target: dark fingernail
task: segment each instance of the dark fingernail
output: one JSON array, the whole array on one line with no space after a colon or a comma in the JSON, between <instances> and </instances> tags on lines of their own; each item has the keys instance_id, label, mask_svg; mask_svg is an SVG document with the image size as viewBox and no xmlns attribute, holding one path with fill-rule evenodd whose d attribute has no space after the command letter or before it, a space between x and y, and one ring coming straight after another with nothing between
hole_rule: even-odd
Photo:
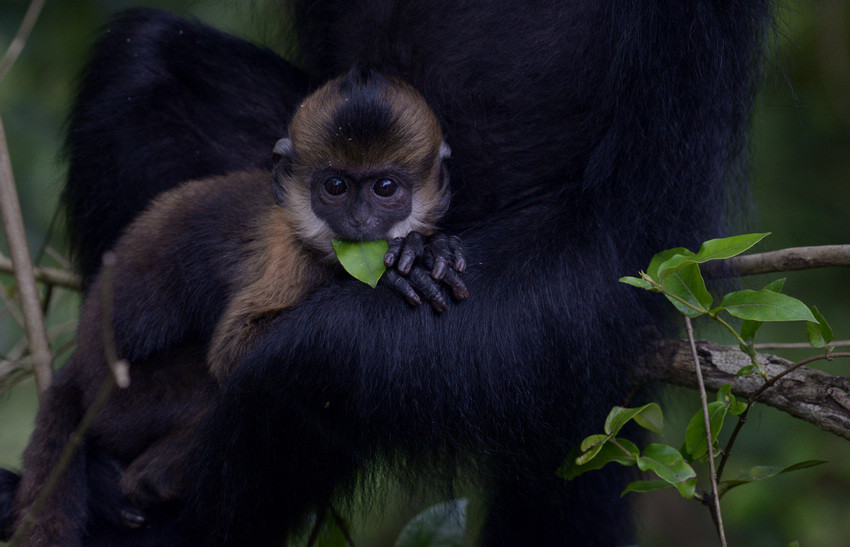
<instances>
[{"instance_id":1,"label":"dark fingernail","mask_svg":"<svg viewBox=\"0 0 850 547\"><path fill-rule=\"evenodd\" d=\"M408 274L412 266L413 258L405 254L400 258L398 265L398 270L404 274Z\"/></svg>"},{"instance_id":2,"label":"dark fingernail","mask_svg":"<svg viewBox=\"0 0 850 547\"><path fill-rule=\"evenodd\" d=\"M467 264L464 258L457 258L455 262L454 268L458 273L462 273L465 271Z\"/></svg>"},{"instance_id":3,"label":"dark fingernail","mask_svg":"<svg viewBox=\"0 0 850 547\"><path fill-rule=\"evenodd\" d=\"M436 263L431 273L432 278L436 280L441 280L445 276L447 265L444 260L440 259Z\"/></svg>"},{"instance_id":4,"label":"dark fingernail","mask_svg":"<svg viewBox=\"0 0 850 547\"><path fill-rule=\"evenodd\" d=\"M146 521L145 515L136 510L124 509L120 511L122 520L125 526L132 529L137 529L144 525Z\"/></svg>"}]
</instances>

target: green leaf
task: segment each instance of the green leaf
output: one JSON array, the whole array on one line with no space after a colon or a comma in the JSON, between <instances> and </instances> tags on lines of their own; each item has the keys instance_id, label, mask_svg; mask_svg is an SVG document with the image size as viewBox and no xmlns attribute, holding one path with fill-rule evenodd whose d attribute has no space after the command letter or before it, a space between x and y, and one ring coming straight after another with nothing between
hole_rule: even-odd
<instances>
[{"instance_id":1,"label":"green leaf","mask_svg":"<svg viewBox=\"0 0 850 547\"><path fill-rule=\"evenodd\" d=\"M767 236L770 233L754 233L709 240L704 242L694 258L697 262L701 263L714 260L730 258L739 254L747 250Z\"/></svg>"},{"instance_id":2,"label":"green leaf","mask_svg":"<svg viewBox=\"0 0 850 547\"><path fill-rule=\"evenodd\" d=\"M350 241L334 239L332 243L338 259L345 270L355 278L375 288L380 278L386 270L383 260L388 250L388 244L385 240L363 241Z\"/></svg>"},{"instance_id":3,"label":"green leaf","mask_svg":"<svg viewBox=\"0 0 850 547\"><path fill-rule=\"evenodd\" d=\"M751 247L769 234L767 232L762 234L749 234L710 240L703 243L699 251L695 254L690 252L672 255L664 262L658 265L655 279L662 281L675 272L694 264L699 264L714 260L729 258L737 255Z\"/></svg>"},{"instance_id":4,"label":"green leaf","mask_svg":"<svg viewBox=\"0 0 850 547\"><path fill-rule=\"evenodd\" d=\"M624 452L621 448L611 443L604 443L596 456L585 463L577 463L581 452L577 449L573 449L557 472L558 476L567 480L571 480L584 473L602 468L609 463L615 462L625 466L634 465L639 454L637 446L627 439L617 438L616 442L629 453Z\"/></svg>"},{"instance_id":5,"label":"green leaf","mask_svg":"<svg viewBox=\"0 0 850 547\"><path fill-rule=\"evenodd\" d=\"M809 468L826 463L828 462L824 460L808 460L784 467L778 467L758 466L741 471L737 478L729 480L723 481L718 485L718 491L721 496L733 488L745 484L774 477L781 474Z\"/></svg>"},{"instance_id":6,"label":"green leaf","mask_svg":"<svg viewBox=\"0 0 850 547\"><path fill-rule=\"evenodd\" d=\"M816 321L808 307L798 299L766 289L755 291L747 289L725 295L721 304L731 315L743 319L766 322L771 321Z\"/></svg>"},{"instance_id":7,"label":"green leaf","mask_svg":"<svg viewBox=\"0 0 850 547\"><path fill-rule=\"evenodd\" d=\"M747 406L746 403L737 401L735 396L731 393L732 385L730 384L725 384L718 390L717 397L717 401L728 405L728 413L734 415L740 415L745 411Z\"/></svg>"},{"instance_id":8,"label":"green leaf","mask_svg":"<svg viewBox=\"0 0 850 547\"><path fill-rule=\"evenodd\" d=\"M663 414L660 406L656 403L649 403L637 408L614 407L609 413L604 426L604 430L607 435L617 435L624 425L632 419L641 426L661 435L663 428Z\"/></svg>"},{"instance_id":9,"label":"green leaf","mask_svg":"<svg viewBox=\"0 0 850 547\"><path fill-rule=\"evenodd\" d=\"M654 288L650 282L643 279L629 276L624 276L619 279L620 282L639 288L647 290L656 291L658 290Z\"/></svg>"},{"instance_id":10,"label":"green leaf","mask_svg":"<svg viewBox=\"0 0 850 547\"><path fill-rule=\"evenodd\" d=\"M657 444L649 444L637 460L638 467L643 471L652 471L661 479L673 485L683 497L690 499L694 494L696 483L696 473L677 450L667 445Z\"/></svg>"},{"instance_id":11,"label":"green leaf","mask_svg":"<svg viewBox=\"0 0 850 547\"><path fill-rule=\"evenodd\" d=\"M732 385L727 383L722 385L718 390L716 400L723 403L733 402L735 399L734 395L731 392Z\"/></svg>"},{"instance_id":12,"label":"green leaf","mask_svg":"<svg viewBox=\"0 0 850 547\"><path fill-rule=\"evenodd\" d=\"M583 440L580 447L581 453L576 460L577 465L582 465L595 458L599 452L611 437L608 435L603 435L599 434L590 436Z\"/></svg>"},{"instance_id":13,"label":"green leaf","mask_svg":"<svg viewBox=\"0 0 850 547\"><path fill-rule=\"evenodd\" d=\"M647 274L653 279L659 282L658 273L660 267L678 254L686 258L694 256L694 253L687 249L682 247L678 248L674 248L659 252L653 256L647 269Z\"/></svg>"},{"instance_id":14,"label":"green leaf","mask_svg":"<svg viewBox=\"0 0 850 547\"><path fill-rule=\"evenodd\" d=\"M741 368L736 373L736 377L741 377L753 374L759 369L756 366L751 364Z\"/></svg>"},{"instance_id":15,"label":"green leaf","mask_svg":"<svg viewBox=\"0 0 850 547\"><path fill-rule=\"evenodd\" d=\"M807 336L811 346L819 348L826 347L833 339L834 335L832 330L825 319L819 311L816 306L812 306L810 310L817 321L816 323L808 321L806 325Z\"/></svg>"},{"instance_id":16,"label":"green leaf","mask_svg":"<svg viewBox=\"0 0 850 547\"><path fill-rule=\"evenodd\" d=\"M395 543L395 547L459 547L463 545L467 524L466 510L468 501L462 498L432 506L415 517L404 527Z\"/></svg>"},{"instance_id":17,"label":"green leaf","mask_svg":"<svg viewBox=\"0 0 850 547\"><path fill-rule=\"evenodd\" d=\"M635 481L628 484L621 494L621 497L630 492L636 492L641 493L650 492L673 487L673 485L664 480L650 480L646 481Z\"/></svg>"},{"instance_id":18,"label":"green leaf","mask_svg":"<svg viewBox=\"0 0 850 547\"><path fill-rule=\"evenodd\" d=\"M680 313L692 318L707 312L712 303L712 297L708 292L698 266L692 263L688 266L680 269L668 276L663 282L662 287L665 291L682 299L699 309L695 310L669 295L665 295Z\"/></svg>"},{"instance_id":19,"label":"green leaf","mask_svg":"<svg viewBox=\"0 0 850 547\"><path fill-rule=\"evenodd\" d=\"M753 345L756 334L763 324L761 321L744 320L741 325L740 336L746 341L748 345ZM780 293L787 278L780 278L768 284L764 289L774 291L772 292Z\"/></svg>"},{"instance_id":20,"label":"green leaf","mask_svg":"<svg viewBox=\"0 0 850 547\"><path fill-rule=\"evenodd\" d=\"M708 449L703 414L701 408L692 418L687 428L686 432L685 451L689 456L691 460L695 460L705 455ZM720 401L715 401L708 404L709 418L711 431L712 445L713 446L722 427L729 407L728 403Z\"/></svg>"},{"instance_id":21,"label":"green leaf","mask_svg":"<svg viewBox=\"0 0 850 547\"><path fill-rule=\"evenodd\" d=\"M744 402L739 402L735 401L729 405L729 413L733 415L739 416L745 412L747 408L747 404Z\"/></svg>"}]
</instances>

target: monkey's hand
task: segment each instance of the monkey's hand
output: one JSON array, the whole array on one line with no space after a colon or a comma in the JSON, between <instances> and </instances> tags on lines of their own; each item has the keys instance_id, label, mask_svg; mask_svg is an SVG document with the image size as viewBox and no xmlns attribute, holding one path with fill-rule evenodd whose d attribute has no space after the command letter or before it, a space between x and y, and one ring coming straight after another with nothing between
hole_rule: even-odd
<instances>
[{"instance_id":1,"label":"monkey's hand","mask_svg":"<svg viewBox=\"0 0 850 547\"><path fill-rule=\"evenodd\" d=\"M384 259L387 270L383 277L390 286L403 295L409 304L417 306L422 302L420 295L429 301L434 311L441 312L448 310L448 304L440 287L441 282L451 289L452 295L457 300L465 299L469 293L461 278L467 263L461 240L456 236L447 236L441 233L435 234L424 240L422 235L417 232L412 232L403 238L396 238L388 243L389 247Z\"/></svg>"}]
</instances>

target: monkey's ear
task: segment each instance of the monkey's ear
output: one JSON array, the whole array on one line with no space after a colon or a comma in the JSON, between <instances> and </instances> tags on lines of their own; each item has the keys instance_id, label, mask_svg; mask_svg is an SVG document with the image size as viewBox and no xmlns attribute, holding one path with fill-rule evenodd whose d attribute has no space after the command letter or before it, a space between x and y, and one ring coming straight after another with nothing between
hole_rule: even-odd
<instances>
[{"instance_id":1,"label":"monkey's ear","mask_svg":"<svg viewBox=\"0 0 850 547\"><path fill-rule=\"evenodd\" d=\"M449 193L448 189L449 185L449 172L445 161L451 156L451 150L444 140L440 146L438 155L440 162L439 173L440 181L439 181L441 189L448 197Z\"/></svg>"},{"instance_id":2,"label":"monkey's ear","mask_svg":"<svg viewBox=\"0 0 850 547\"><path fill-rule=\"evenodd\" d=\"M283 178L291 174L292 170L292 165L293 147L290 138L281 138L275 144L272 155L273 167L273 182L272 186L275 199L278 204L283 206L285 199L284 183Z\"/></svg>"},{"instance_id":3,"label":"monkey's ear","mask_svg":"<svg viewBox=\"0 0 850 547\"><path fill-rule=\"evenodd\" d=\"M442 161L450 157L451 155L451 149L445 141L442 141L439 151L439 159Z\"/></svg>"},{"instance_id":4,"label":"monkey's ear","mask_svg":"<svg viewBox=\"0 0 850 547\"><path fill-rule=\"evenodd\" d=\"M293 152L293 148L291 140L285 137L280 139L276 142L273 150L272 159L275 166L282 160L286 158L291 158Z\"/></svg>"}]
</instances>

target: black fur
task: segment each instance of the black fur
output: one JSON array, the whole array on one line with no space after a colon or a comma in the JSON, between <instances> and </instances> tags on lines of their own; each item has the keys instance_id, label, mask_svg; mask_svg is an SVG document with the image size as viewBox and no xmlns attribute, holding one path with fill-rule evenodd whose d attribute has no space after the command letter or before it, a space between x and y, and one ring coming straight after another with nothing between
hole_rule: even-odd
<instances>
[{"instance_id":1,"label":"black fur","mask_svg":"<svg viewBox=\"0 0 850 547\"><path fill-rule=\"evenodd\" d=\"M11 471L4 469L0 469L0 541L9 541L13 528L14 519L13 508L14 494L20 481L20 477Z\"/></svg>"},{"instance_id":2,"label":"black fur","mask_svg":"<svg viewBox=\"0 0 850 547\"><path fill-rule=\"evenodd\" d=\"M293 105L309 90L305 75L273 53L200 24L162 12L139 9L119 14L104 29L85 72L70 123L66 146L69 168L64 197L72 246L87 285L99 267L101 253L111 247L124 227L157 194L183 181L254 167L271 167L270 150L285 131Z\"/></svg>"},{"instance_id":3,"label":"black fur","mask_svg":"<svg viewBox=\"0 0 850 547\"><path fill-rule=\"evenodd\" d=\"M270 332L235 372L205 428L196 468L196 490L182 523L155 521L154 531L176 544L182 534L203 536L208 543L272 544L304 525L306 516L351 491L359 471L376 461L404 462L426 481L464 467L479 474L489 510L480 541L488 545L607 545L628 540L629 528L619 469L592 474L568 484L553 476L569 446L600 426L610 406L622 403L645 342L638 328L659 319L635 291L615 281L644 265L653 252L719 235L729 185L736 178L752 99L754 75L769 11L767 0L586 1L569 3L498 0L344 2L329 0L300 3L298 25L308 73L319 80L361 63L412 82L438 113L453 151L453 200L447 227L462 236L469 251L469 299L438 316L425 309L410 310L385 287L373 291L354 281L332 283L277 319ZM72 166L67 193L79 253L87 273L118 230L154 192L179 180L262 163L283 126L290 98L302 93L306 78L272 55L204 28L155 12L132 12L120 21L121 36L133 36L137 50L107 36L100 43L72 120L69 150ZM167 315L205 316L196 302L177 297ZM160 328L159 318L137 317L133 333ZM204 47L184 47L184 33L192 34Z\"/></svg>"},{"instance_id":4,"label":"black fur","mask_svg":"<svg viewBox=\"0 0 850 547\"><path fill-rule=\"evenodd\" d=\"M636 331L654 319L636 292L616 280L646 264L653 252L676 245L690 245L721 233L727 186L735 176L753 92L754 63L764 36L768 2L532 2L516 1L312 3L302 7L302 46L312 71L324 77L363 61L385 73L398 73L422 92L441 117L455 159L449 227L459 231L469 250L470 266L465 281L472 297L441 316L408 311L384 291L370 292L350 283L328 286L281 318L233 376L207 429L208 442L198 462L199 486L194 502L201 528L214 541L273 543L303 523L303 515L322 508L332 494L344 494L356 470L378 456L421 463L446 458L449 468L470 458L479 464L490 508L481 539L488 545L611 544L627 540L629 527L616 469L567 484L553 476L568 447L599 427L610 406L622 403L645 340Z\"/></svg>"}]
</instances>

